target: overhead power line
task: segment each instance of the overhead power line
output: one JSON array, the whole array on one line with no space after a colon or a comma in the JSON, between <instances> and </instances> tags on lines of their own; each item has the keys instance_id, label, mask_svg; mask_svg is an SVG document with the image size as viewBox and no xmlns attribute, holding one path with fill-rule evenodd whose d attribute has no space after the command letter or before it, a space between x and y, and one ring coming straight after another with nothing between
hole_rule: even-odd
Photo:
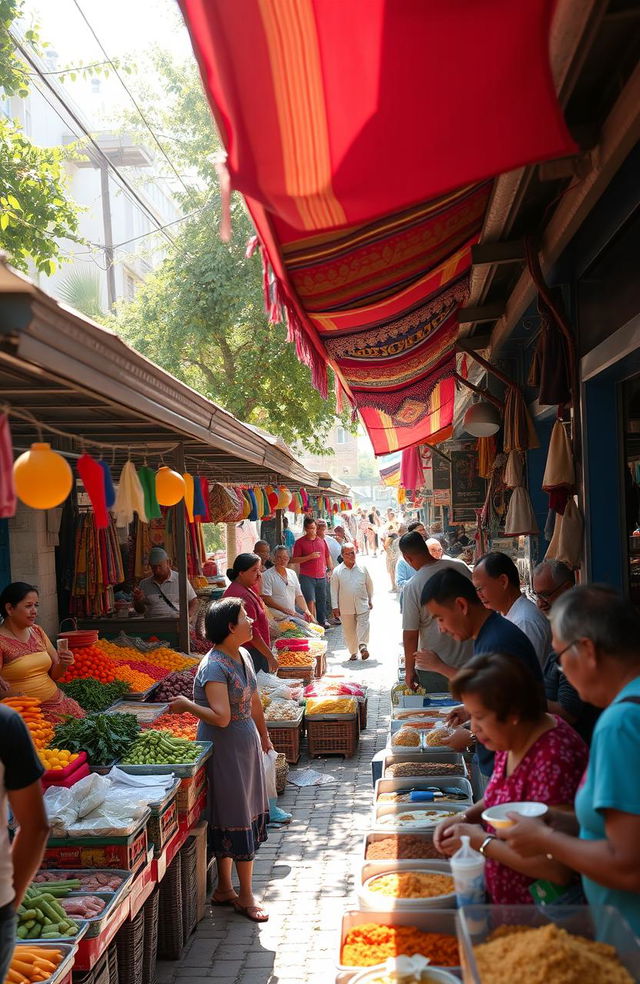
<instances>
[{"instance_id":1,"label":"overhead power line","mask_svg":"<svg viewBox=\"0 0 640 984\"><path fill-rule=\"evenodd\" d=\"M159 219L155 215L117 167L104 152L77 114L60 95L48 78L43 75L38 64L20 41L12 36L16 46L22 55L57 101L61 103L69 117L89 141L98 157L115 173L122 184L129 192L147 216L172 246L176 245L175 240L167 233ZM51 103L42 92L43 96L52 108L60 115L57 109Z\"/></svg>"},{"instance_id":2,"label":"overhead power line","mask_svg":"<svg viewBox=\"0 0 640 984\"><path fill-rule=\"evenodd\" d=\"M78 0L72 0L75 6L105 58L111 67L131 101L155 143L172 170L175 176L180 182L186 193L190 195L190 190L183 180L152 128L145 114L141 108L134 95L128 87L117 66L110 57L105 48L80 5Z\"/></svg>"}]
</instances>

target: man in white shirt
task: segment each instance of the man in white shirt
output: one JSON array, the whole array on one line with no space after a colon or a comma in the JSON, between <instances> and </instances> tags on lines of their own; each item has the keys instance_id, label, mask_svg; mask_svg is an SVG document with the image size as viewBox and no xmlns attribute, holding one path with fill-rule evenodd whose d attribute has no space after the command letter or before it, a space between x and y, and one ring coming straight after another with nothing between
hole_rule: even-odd
<instances>
[{"instance_id":1,"label":"man in white shirt","mask_svg":"<svg viewBox=\"0 0 640 984\"><path fill-rule=\"evenodd\" d=\"M341 526L336 526L333 530L329 532L326 538L326 542L334 565L339 563L338 559L341 554L343 545L348 542L344 528Z\"/></svg>"},{"instance_id":2,"label":"man in white shirt","mask_svg":"<svg viewBox=\"0 0 640 984\"><path fill-rule=\"evenodd\" d=\"M149 565L152 571L152 576L142 579L133 593L133 602L135 610L147 618L178 618L180 603L179 593L179 573L172 569L169 557L162 547L153 547L149 554ZM187 580L187 599L190 619L195 618L198 607L197 594Z\"/></svg>"},{"instance_id":3,"label":"man in white shirt","mask_svg":"<svg viewBox=\"0 0 640 984\"><path fill-rule=\"evenodd\" d=\"M453 559L437 560L433 557L422 535L416 530L401 536L399 547L404 559L416 573L404 586L402 611L403 621L403 643L405 655L405 677L407 686L414 690L419 684L429 692L448 692L448 682L445 676L433 668L443 662L450 666L461 667L472 657L472 645L469 641L461 642L441 633L436 622L421 601L423 587L434 574L448 568L457 570L469 579L470 573L466 565Z\"/></svg>"},{"instance_id":4,"label":"man in white shirt","mask_svg":"<svg viewBox=\"0 0 640 984\"><path fill-rule=\"evenodd\" d=\"M532 644L541 667L543 668L551 649L551 630L549 622L536 605L521 592L519 572L513 560L506 554L499 552L491 552L480 558L474 568L472 578L480 599L487 608L497 611L517 626L525 634Z\"/></svg>"},{"instance_id":5,"label":"man in white shirt","mask_svg":"<svg viewBox=\"0 0 640 984\"><path fill-rule=\"evenodd\" d=\"M273 553L274 566L266 570L262 575L262 588L261 597L270 610L277 622L298 615L297 607L308 622L313 620L300 586L297 574L287 567L289 560L289 550L284 546L277 546Z\"/></svg>"},{"instance_id":6,"label":"man in white shirt","mask_svg":"<svg viewBox=\"0 0 640 984\"><path fill-rule=\"evenodd\" d=\"M344 639L350 654L350 660L356 660L359 653L364 661L369 658L368 644L369 640L369 613L372 607L373 583L368 571L357 564L354 544L345 544L342 549L343 563L337 566L332 573L330 585L331 593L331 601L334 617L341 617Z\"/></svg>"}]
</instances>

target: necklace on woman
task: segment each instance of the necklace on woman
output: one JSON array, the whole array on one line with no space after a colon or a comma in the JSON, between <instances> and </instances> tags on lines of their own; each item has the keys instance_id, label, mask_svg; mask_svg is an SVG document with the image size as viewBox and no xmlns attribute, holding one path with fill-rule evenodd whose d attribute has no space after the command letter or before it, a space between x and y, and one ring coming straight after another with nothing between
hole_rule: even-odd
<instances>
[{"instance_id":1,"label":"necklace on woman","mask_svg":"<svg viewBox=\"0 0 640 984\"><path fill-rule=\"evenodd\" d=\"M28 640L30 629L28 626L26 630L28 634L26 640L21 638L6 621L2 623L16 639L24 645Z\"/></svg>"}]
</instances>

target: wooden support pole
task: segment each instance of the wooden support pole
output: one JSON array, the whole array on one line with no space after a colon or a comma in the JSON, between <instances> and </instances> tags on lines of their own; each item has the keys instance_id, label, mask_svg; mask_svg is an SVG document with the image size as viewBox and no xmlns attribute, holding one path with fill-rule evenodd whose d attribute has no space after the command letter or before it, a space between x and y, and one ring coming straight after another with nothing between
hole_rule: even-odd
<instances>
[{"instance_id":1,"label":"wooden support pole","mask_svg":"<svg viewBox=\"0 0 640 984\"><path fill-rule=\"evenodd\" d=\"M471 247L472 265L498 265L516 262L525 262L525 249L523 240L514 240L512 241L478 243Z\"/></svg>"},{"instance_id":2,"label":"wooden support pole","mask_svg":"<svg viewBox=\"0 0 640 984\"><path fill-rule=\"evenodd\" d=\"M456 373L454 377L456 381L473 391L482 397L483 399L492 404L502 412L504 409L504 403L487 391L463 378L460 374Z\"/></svg>"},{"instance_id":3,"label":"wooden support pole","mask_svg":"<svg viewBox=\"0 0 640 984\"><path fill-rule=\"evenodd\" d=\"M176 556L175 560L179 577L178 647L182 652L190 653L189 613L187 595L187 517L184 501L182 500L174 507ZM180 443L175 449L176 469L181 475L185 472L184 446Z\"/></svg>"},{"instance_id":4,"label":"wooden support pole","mask_svg":"<svg viewBox=\"0 0 640 984\"><path fill-rule=\"evenodd\" d=\"M458 324L480 323L498 320L504 313L505 309L505 305L504 301L460 308L458 312Z\"/></svg>"},{"instance_id":5,"label":"wooden support pole","mask_svg":"<svg viewBox=\"0 0 640 984\"><path fill-rule=\"evenodd\" d=\"M232 567L238 552L237 549L237 539L236 532L237 528L235 523L226 523L226 558L227 568Z\"/></svg>"}]
</instances>

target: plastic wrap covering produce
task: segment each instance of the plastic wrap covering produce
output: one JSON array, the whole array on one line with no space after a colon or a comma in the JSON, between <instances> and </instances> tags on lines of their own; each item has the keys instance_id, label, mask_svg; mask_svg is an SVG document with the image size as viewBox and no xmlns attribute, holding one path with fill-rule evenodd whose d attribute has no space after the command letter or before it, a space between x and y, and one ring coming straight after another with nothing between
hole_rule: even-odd
<instances>
[{"instance_id":1,"label":"plastic wrap covering produce","mask_svg":"<svg viewBox=\"0 0 640 984\"><path fill-rule=\"evenodd\" d=\"M54 733L54 728L47 720L41 709L41 702L38 698L16 697L14 698L6 698L1 702L19 713L30 733L34 746L38 749L44 748L50 743Z\"/></svg>"},{"instance_id":2,"label":"plastic wrap covering produce","mask_svg":"<svg viewBox=\"0 0 640 984\"><path fill-rule=\"evenodd\" d=\"M202 748L191 741L179 738L166 731L151 730L141 734L131 746L122 760L122 764L133 765L164 765L188 763L196 760L202 752Z\"/></svg>"},{"instance_id":3,"label":"plastic wrap covering produce","mask_svg":"<svg viewBox=\"0 0 640 984\"><path fill-rule=\"evenodd\" d=\"M45 792L44 799L47 814L54 837L75 837L119 835L130 831L145 814L150 803L160 802L174 781L173 776L133 777L128 776L114 768L108 776L89 775L70 788L51 787ZM152 779L152 784L141 783L140 779Z\"/></svg>"},{"instance_id":4,"label":"plastic wrap covering produce","mask_svg":"<svg viewBox=\"0 0 640 984\"><path fill-rule=\"evenodd\" d=\"M304 697L317 697L330 695L339 696L349 696L364 697L367 690L358 684L346 681L317 680L306 686L304 692Z\"/></svg>"},{"instance_id":5,"label":"plastic wrap covering produce","mask_svg":"<svg viewBox=\"0 0 640 984\"><path fill-rule=\"evenodd\" d=\"M162 681L154 694L154 700L161 703L171 699L172 697L179 696L193 697L194 673L190 670L170 672Z\"/></svg>"},{"instance_id":6,"label":"plastic wrap covering produce","mask_svg":"<svg viewBox=\"0 0 640 984\"><path fill-rule=\"evenodd\" d=\"M276 698L299 700L303 692L302 684L296 684L290 680L284 681L275 675L259 670L257 674L257 683L259 692L267 694L270 699L278 699Z\"/></svg>"},{"instance_id":7,"label":"plastic wrap covering produce","mask_svg":"<svg viewBox=\"0 0 640 984\"><path fill-rule=\"evenodd\" d=\"M355 698L349 697L339 697L328 696L324 697L309 698L306 703L306 715L343 714L355 713L357 710L357 702Z\"/></svg>"},{"instance_id":8,"label":"plastic wrap covering produce","mask_svg":"<svg viewBox=\"0 0 640 984\"><path fill-rule=\"evenodd\" d=\"M419 747L421 742L420 733L416 730L410 727L403 727L392 735L391 742L392 746Z\"/></svg>"},{"instance_id":9,"label":"plastic wrap covering produce","mask_svg":"<svg viewBox=\"0 0 640 984\"><path fill-rule=\"evenodd\" d=\"M92 766L109 765L125 753L140 732L140 726L135 716L130 714L111 714L93 713L82 719L68 719L56 728L53 740L53 746L68 749L73 752L86 751L89 762Z\"/></svg>"},{"instance_id":10,"label":"plastic wrap covering produce","mask_svg":"<svg viewBox=\"0 0 640 984\"><path fill-rule=\"evenodd\" d=\"M300 706L295 701L287 700L273 699L265 711L265 719L270 722L275 721L296 721L300 715Z\"/></svg>"}]
</instances>

